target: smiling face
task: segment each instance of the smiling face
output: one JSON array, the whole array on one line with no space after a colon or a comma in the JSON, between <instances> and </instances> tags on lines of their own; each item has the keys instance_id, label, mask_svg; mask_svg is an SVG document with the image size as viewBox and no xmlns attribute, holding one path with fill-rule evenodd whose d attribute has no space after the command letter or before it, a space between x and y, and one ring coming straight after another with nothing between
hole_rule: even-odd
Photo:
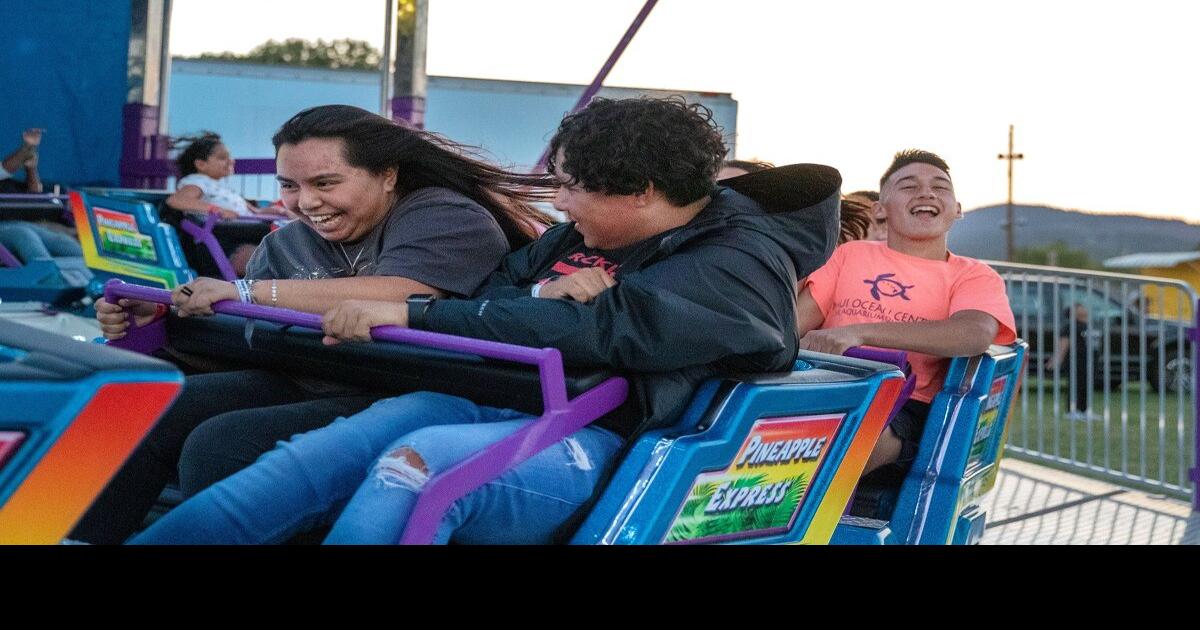
<instances>
[{"instance_id":1,"label":"smiling face","mask_svg":"<svg viewBox=\"0 0 1200 630\"><path fill-rule=\"evenodd\" d=\"M385 218L396 199L396 170L390 169L378 175L346 163L344 155L344 141L336 138L310 138L295 144L281 144L277 153L277 178L280 183L282 203L324 239L337 242L353 242L364 237Z\"/></svg>"},{"instance_id":2,"label":"smiling face","mask_svg":"<svg viewBox=\"0 0 1200 630\"><path fill-rule=\"evenodd\" d=\"M554 208L567 215L568 221L575 221L575 230L580 233L587 247L605 250L618 249L638 241L638 235L628 227L638 223L638 204L635 195L611 195L584 190L581 184L567 185L560 176L560 184L553 201Z\"/></svg>"},{"instance_id":3,"label":"smiling face","mask_svg":"<svg viewBox=\"0 0 1200 630\"><path fill-rule=\"evenodd\" d=\"M218 143L213 148L207 159L198 159L193 161L196 171L211 178L219 180L234 173L235 161L224 143Z\"/></svg>"},{"instance_id":4,"label":"smiling face","mask_svg":"<svg viewBox=\"0 0 1200 630\"><path fill-rule=\"evenodd\" d=\"M952 183L947 173L932 165L923 163L912 163L896 171L885 183L880 192L880 203L885 213L889 240L894 236L905 241L926 241L945 237L956 219L962 216L961 205L957 202Z\"/></svg>"},{"instance_id":5,"label":"smiling face","mask_svg":"<svg viewBox=\"0 0 1200 630\"><path fill-rule=\"evenodd\" d=\"M642 213L645 208L645 194L616 195L587 191L581 182L571 183L571 176L558 170L554 175L559 184L553 203L555 209L566 214L569 221L575 222L575 229L582 236L587 247L605 250L617 249L637 242L645 237L637 227L647 224ZM560 148L557 164L565 163L565 156Z\"/></svg>"}]
</instances>

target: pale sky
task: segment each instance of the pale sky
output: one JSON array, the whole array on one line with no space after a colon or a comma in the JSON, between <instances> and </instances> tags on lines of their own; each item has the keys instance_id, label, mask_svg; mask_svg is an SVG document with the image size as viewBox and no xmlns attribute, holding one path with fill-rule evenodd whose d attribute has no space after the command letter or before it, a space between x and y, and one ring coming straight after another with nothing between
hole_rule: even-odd
<instances>
[{"instance_id":1,"label":"pale sky","mask_svg":"<svg viewBox=\"0 0 1200 630\"><path fill-rule=\"evenodd\" d=\"M1026 155L1015 167L1014 201L1101 212L1125 212L1200 221L1200 198L1193 193L1200 170L1200 36L1200 3L1188 0L1007 0L1001 1L887 0L661 0L607 79L607 85L731 93L739 103L737 156L783 163L816 162L835 166L843 173L845 191L875 187L895 150L916 147L935 151L948 160L960 200L967 209L1005 201L1005 164L995 156L1007 149L1007 125L1016 124L1016 150ZM430 0L428 74L533 81L589 83L645 0ZM354 38L383 43L384 0L174 0L171 51L177 55L226 50L244 52L269 38Z\"/></svg>"}]
</instances>

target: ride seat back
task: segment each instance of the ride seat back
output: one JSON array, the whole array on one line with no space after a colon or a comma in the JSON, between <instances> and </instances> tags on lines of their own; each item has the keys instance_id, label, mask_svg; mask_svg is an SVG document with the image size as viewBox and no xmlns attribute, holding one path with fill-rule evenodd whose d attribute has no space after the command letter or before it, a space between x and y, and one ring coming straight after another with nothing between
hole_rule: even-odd
<instances>
[{"instance_id":1,"label":"ride seat back","mask_svg":"<svg viewBox=\"0 0 1200 630\"><path fill-rule=\"evenodd\" d=\"M8 321L0 330L0 425L0 544L56 544L70 529L148 431L175 398L182 384L182 375L165 362L95 344L82 342Z\"/></svg>"},{"instance_id":2,"label":"ride seat back","mask_svg":"<svg viewBox=\"0 0 1200 630\"><path fill-rule=\"evenodd\" d=\"M70 202L86 264L95 274L92 292L98 294L103 283L110 279L115 278L138 284L170 289L197 277L184 258L178 236L171 226L160 222L154 204L129 194L105 196L75 190L70 195Z\"/></svg>"},{"instance_id":3,"label":"ride seat back","mask_svg":"<svg viewBox=\"0 0 1200 630\"><path fill-rule=\"evenodd\" d=\"M909 472L898 489L879 486L859 485L857 502L872 504L877 511L868 514L857 508L854 513L887 522L890 531L887 542L903 544L964 544L975 542L981 534L985 515L977 502L994 484L1004 443L1010 409L1019 388L1027 344L1020 340L1009 346L992 346L984 355L956 358L951 361L942 389L932 402L917 455ZM859 524L847 523L835 538L835 542L861 542L853 536Z\"/></svg>"},{"instance_id":4,"label":"ride seat back","mask_svg":"<svg viewBox=\"0 0 1200 630\"><path fill-rule=\"evenodd\" d=\"M797 543L827 543L903 384L904 376L896 367L870 361L802 352L792 373L713 380L702 386L687 411L673 428L645 433L631 448L602 497L572 540L584 544Z\"/></svg>"}]
</instances>

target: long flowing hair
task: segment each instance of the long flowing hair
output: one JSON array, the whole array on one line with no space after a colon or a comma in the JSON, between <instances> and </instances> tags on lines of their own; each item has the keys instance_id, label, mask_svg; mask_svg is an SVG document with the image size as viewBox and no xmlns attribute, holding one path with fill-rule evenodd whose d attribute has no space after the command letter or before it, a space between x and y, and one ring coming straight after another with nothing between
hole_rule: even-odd
<instances>
[{"instance_id":1,"label":"long flowing hair","mask_svg":"<svg viewBox=\"0 0 1200 630\"><path fill-rule=\"evenodd\" d=\"M538 237L539 228L551 224L550 219L534 208L532 203L551 199L558 183L549 175L511 172L488 163L481 158L478 149L453 142L433 133L406 127L396 122L354 106L344 105L325 105L304 110L292 117L275 134L272 141L276 151L284 144L297 144L309 138L341 138L345 144L345 158L348 164L378 175L390 168L397 169L397 185L402 195L423 187L445 187L468 197L489 211L503 231L511 247L515 250Z\"/></svg>"},{"instance_id":2,"label":"long flowing hair","mask_svg":"<svg viewBox=\"0 0 1200 630\"><path fill-rule=\"evenodd\" d=\"M207 160L218 145L222 143L221 137L216 133L209 131L202 131L193 136L183 136L171 139L169 146L173 149L184 146L175 161L179 177L181 178L198 172L195 166L195 160Z\"/></svg>"}]
</instances>

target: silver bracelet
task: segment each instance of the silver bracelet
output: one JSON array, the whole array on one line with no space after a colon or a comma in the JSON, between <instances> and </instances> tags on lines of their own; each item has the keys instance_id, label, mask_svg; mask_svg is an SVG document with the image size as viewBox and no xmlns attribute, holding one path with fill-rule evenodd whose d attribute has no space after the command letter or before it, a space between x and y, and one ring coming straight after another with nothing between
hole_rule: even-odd
<instances>
[{"instance_id":1,"label":"silver bracelet","mask_svg":"<svg viewBox=\"0 0 1200 630\"><path fill-rule=\"evenodd\" d=\"M271 299L271 306L277 306L278 298L278 293L277 280L272 278L270 285Z\"/></svg>"}]
</instances>

